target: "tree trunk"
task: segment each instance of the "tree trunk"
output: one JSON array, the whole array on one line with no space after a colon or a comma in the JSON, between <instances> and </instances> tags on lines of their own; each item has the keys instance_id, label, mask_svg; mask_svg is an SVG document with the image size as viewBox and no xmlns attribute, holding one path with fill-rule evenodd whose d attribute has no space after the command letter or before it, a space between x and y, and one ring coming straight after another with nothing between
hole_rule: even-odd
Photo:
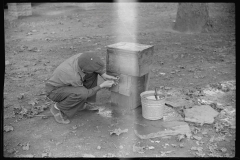
<instances>
[{"instance_id":1,"label":"tree trunk","mask_svg":"<svg viewBox=\"0 0 240 160\"><path fill-rule=\"evenodd\" d=\"M208 7L206 3L179 3L178 5L178 9L177 14L176 21L174 26L173 29L182 32L201 32L208 21L209 20L209 16Z\"/></svg>"}]
</instances>

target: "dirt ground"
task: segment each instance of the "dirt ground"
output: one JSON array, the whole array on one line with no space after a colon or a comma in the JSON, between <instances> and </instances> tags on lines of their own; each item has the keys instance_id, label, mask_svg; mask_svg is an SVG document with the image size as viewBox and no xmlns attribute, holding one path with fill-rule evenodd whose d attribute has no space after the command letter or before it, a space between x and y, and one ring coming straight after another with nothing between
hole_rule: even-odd
<instances>
[{"instance_id":1,"label":"dirt ground","mask_svg":"<svg viewBox=\"0 0 240 160\"><path fill-rule=\"evenodd\" d=\"M72 118L70 124L66 125L57 124L50 113L49 108L53 103L44 96L44 83L58 65L67 58L77 53L89 51L96 51L106 62L106 46L118 42L115 28L118 26L115 4L95 4L95 9L88 10L70 3L39 3L32 5L32 16L20 17L16 20L9 22L6 9L4 18L5 40L5 69L4 92L4 153L4 157L82 157L86 156L105 157L115 156L120 157L209 157L221 156L235 157L235 129L228 129L228 133L224 140L215 143L211 147L219 153L214 155L207 144L213 136L217 137L223 134L216 131L213 125L204 125L198 128L207 130L208 135L203 136L202 144L198 144L193 140L183 139L180 143L175 136L145 140L141 140L134 135L134 119L131 113L127 113L125 109L110 104L110 91L104 89L98 93L98 103L114 110L113 118L102 117L94 111L82 111ZM134 18L138 20L137 43L154 45L154 61L149 90L157 86L163 86L177 88L200 88L209 84L236 79L235 32L235 12L234 5L230 3L209 3L209 11L212 22L212 28L199 34L188 34L176 32L172 28L177 12L177 3L138 3L138 15ZM152 148L144 151L144 153L134 152L133 147L136 143L141 146L153 146ZM128 133L123 133L118 136L109 134L110 131L117 128L128 129ZM225 102L235 108L235 94L231 94ZM122 40L126 42L130 39L126 28L122 27ZM193 146L201 146L205 154L200 155L195 153ZM141 109L137 108L136 113ZM195 123L190 125L194 127Z\"/></svg>"}]
</instances>

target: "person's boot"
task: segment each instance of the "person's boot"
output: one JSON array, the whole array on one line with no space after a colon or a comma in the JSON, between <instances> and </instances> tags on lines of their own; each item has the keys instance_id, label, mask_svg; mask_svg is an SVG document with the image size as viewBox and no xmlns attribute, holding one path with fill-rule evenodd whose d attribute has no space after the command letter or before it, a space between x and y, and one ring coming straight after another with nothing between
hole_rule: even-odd
<instances>
[{"instance_id":1,"label":"person's boot","mask_svg":"<svg viewBox=\"0 0 240 160\"><path fill-rule=\"evenodd\" d=\"M60 110L59 111L56 107L56 104L53 104L55 105L51 107L50 111L53 115L55 119L58 123L65 124L69 124L70 122L70 120L63 116L63 115Z\"/></svg>"}]
</instances>

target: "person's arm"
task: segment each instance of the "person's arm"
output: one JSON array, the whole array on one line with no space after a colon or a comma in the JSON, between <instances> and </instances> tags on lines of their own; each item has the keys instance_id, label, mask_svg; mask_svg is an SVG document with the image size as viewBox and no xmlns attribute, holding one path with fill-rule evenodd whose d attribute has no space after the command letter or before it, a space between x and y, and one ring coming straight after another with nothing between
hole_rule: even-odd
<instances>
[{"instance_id":1,"label":"person's arm","mask_svg":"<svg viewBox=\"0 0 240 160\"><path fill-rule=\"evenodd\" d=\"M100 76L105 80L117 80L117 77L112 76L105 73L104 73Z\"/></svg>"},{"instance_id":2,"label":"person's arm","mask_svg":"<svg viewBox=\"0 0 240 160\"><path fill-rule=\"evenodd\" d=\"M108 88L112 87L112 86L114 83L114 81L110 81L108 80L106 81L105 81L101 84L93 88L87 90L88 94L87 92L87 98L92 96L98 92L96 91L98 91L103 88Z\"/></svg>"}]
</instances>

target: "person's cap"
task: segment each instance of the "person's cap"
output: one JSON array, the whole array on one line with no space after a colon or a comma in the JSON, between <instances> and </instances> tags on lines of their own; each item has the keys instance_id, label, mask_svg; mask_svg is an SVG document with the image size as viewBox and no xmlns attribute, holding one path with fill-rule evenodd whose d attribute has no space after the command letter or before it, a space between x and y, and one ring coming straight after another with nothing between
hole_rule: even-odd
<instances>
[{"instance_id":1,"label":"person's cap","mask_svg":"<svg viewBox=\"0 0 240 160\"><path fill-rule=\"evenodd\" d=\"M87 52L82 54L81 54L78 59L78 64L81 69L88 72L98 72L102 70L103 70L104 66L104 63L98 55L95 54L97 53L91 52Z\"/></svg>"}]
</instances>

